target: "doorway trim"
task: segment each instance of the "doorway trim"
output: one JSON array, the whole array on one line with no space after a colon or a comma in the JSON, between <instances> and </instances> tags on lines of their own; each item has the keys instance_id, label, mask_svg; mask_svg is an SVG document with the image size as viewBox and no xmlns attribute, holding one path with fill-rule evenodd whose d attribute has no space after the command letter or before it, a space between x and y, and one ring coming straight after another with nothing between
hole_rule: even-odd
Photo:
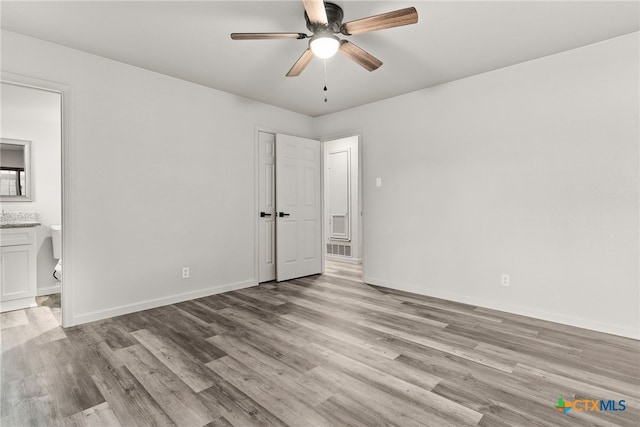
<instances>
[{"instance_id":1,"label":"doorway trim","mask_svg":"<svg viewBox=\"0 0 640 427\"><path fill-rule=\"evenodd\" d=\"M73 252L70 244L73 230L71 195L71 151L72 146L71 131L71 101L72 93L71 86L64 84L13 73L2 72L0 76L0 82L8 84L57 93L61 94L61 204L62 210L61 214L62 232L62 255L65 267L64 280L63 284L64 288L61 294L62 327L74 326L73 296L74 287L72 271L73 261Z\"/></svg>"}]
</instances>

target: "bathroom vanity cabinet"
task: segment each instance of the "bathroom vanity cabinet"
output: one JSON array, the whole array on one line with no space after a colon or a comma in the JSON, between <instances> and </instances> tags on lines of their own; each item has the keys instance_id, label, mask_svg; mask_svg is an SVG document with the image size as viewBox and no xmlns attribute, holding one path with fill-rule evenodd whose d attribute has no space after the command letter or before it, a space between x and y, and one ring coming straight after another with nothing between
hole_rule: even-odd
<instances>
[{"instance_id":1,"label":"bathroom vanity cabinet","mask_svg":"<svg viewBox=\"0 0 640 427\"><path fill-rule=\"evenodd\" d=\"M36 306L35 299L37 283L36 272L36 234L35 227L17 227L0 229L0 312Z\"/></svg>"}]
</instances>

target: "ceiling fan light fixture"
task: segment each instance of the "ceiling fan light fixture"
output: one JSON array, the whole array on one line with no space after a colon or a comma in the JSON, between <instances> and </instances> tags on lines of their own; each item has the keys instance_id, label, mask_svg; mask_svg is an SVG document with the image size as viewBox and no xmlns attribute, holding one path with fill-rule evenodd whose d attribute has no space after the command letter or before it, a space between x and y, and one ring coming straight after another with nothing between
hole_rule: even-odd
<instances>
[{"instance_id":1,"label":"ceiling fan light fixture","mask_svg":"<svg viewBox=\"0 0 640 427\"><path fill-rule=\"evenodd\" d=\"M313 36L309 43L309 47L314 54L316 56L320 58L329 58L336 54L340 46L340 42L339 38L331 34L321 33Z\"/></svg>"}]
</instances>

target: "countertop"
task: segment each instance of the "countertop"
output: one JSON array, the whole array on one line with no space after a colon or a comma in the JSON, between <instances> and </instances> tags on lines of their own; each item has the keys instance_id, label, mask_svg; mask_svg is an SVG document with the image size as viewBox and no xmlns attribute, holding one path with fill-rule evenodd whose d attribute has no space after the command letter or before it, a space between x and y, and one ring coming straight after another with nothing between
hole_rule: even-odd
<instances>
[{"instance_id":1,"label":"countertop","mask_svg":"<svg viewBox=\"0 0 640 427\"><path fill-rule=\"evenodd\" d=\"M16 222L0 222L0 229L10 228L14 228L35 227L41 225L41 223L33 221L18 221Z\"/></svg>"}]
</instances>

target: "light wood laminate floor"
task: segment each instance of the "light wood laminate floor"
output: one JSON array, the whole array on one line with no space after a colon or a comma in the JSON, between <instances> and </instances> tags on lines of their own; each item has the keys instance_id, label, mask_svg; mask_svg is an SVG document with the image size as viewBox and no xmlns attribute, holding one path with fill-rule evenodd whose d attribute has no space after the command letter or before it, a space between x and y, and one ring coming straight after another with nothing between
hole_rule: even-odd
<instances>
[{"instance_id":1,"label":"light wood laminate floor","mask_svg":"<svg viewBox=\"0 0 640 427\"><path fill-rule=\"evenodd\" d=\"M345 426L454 426L463 425L504 426L637 425L640 418L640 366L638 341L485 309L363 284L358 266L328 262L326 274L222 294L65 329L59 327L55 312L46 306L2 314L2 353L1 426L101 425L118 426ZM570 411L566 415L554 409L559 400L626 400L626 411Z\"/></svg>"}]
</instances>

